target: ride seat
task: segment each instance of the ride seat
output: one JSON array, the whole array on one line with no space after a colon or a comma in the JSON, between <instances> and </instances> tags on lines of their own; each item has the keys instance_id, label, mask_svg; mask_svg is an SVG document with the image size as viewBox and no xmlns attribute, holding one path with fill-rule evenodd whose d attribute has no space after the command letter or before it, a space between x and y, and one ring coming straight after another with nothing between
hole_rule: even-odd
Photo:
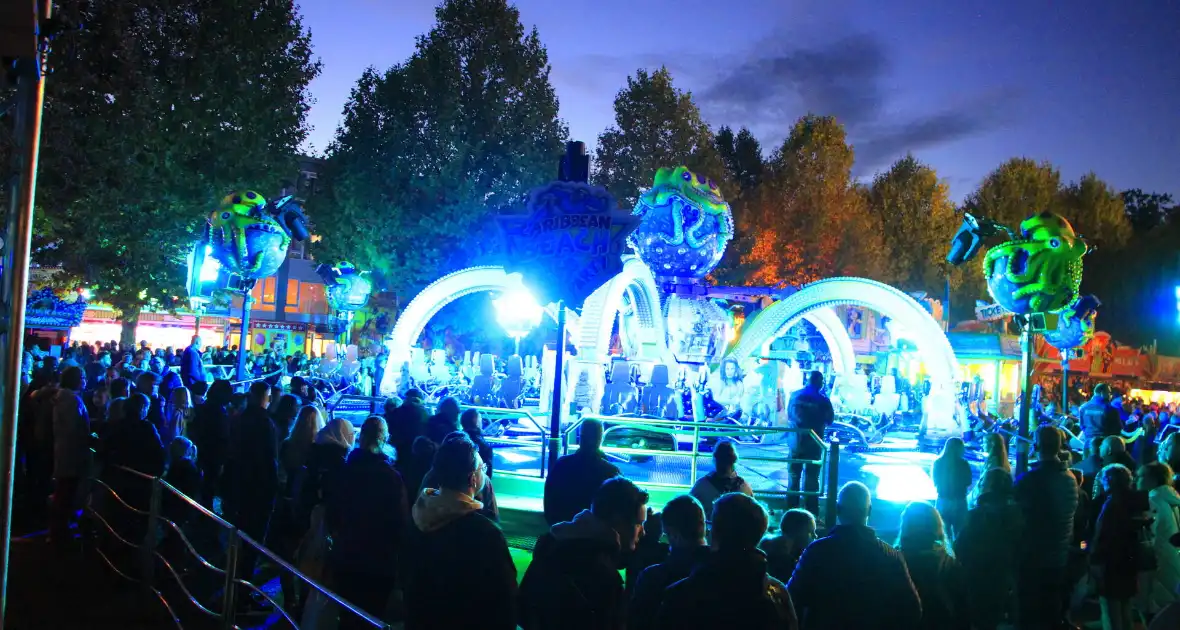
<instances>
[{"instance_id":1,"label":"ride seat","mask_svg":"<svg viewBox=\"0 0 1180 630\"><path fill-rule=\"evenodd\" d=\"M669 386L670 379L668 366L663 364L657 364L652 367L649 385L644 388L642 395L642 408L643 414L668 419L679 419L682 414L682 405L681 398L678 392Z\"/></svg>"},{"instance_id":2,"label":"ride seat","mask_svg":"<svg viewBox=\"0 0 1180 630\"><path fill-rule=\"evenodd\" d=\"M637 388L630 383L630 367L627 361L616 361L611 368L611 380L605 387L600 408L604 415L608 415L634 412L638 406L639 398L639 393Z\"/></svg>"},{"instance_id":3,"label":"ride seat","mask_svg":"<svg viewBox=\"0 0 1180 630\"><path fill-rule=\"evenodd\" d=\"M485 404L491 400L494 382L494 356L490 354L485 353L479 356L479 373L475 375L472 380L471 393L472 399L475 404Z\"/></svg>"},{"instance_id":4,"label":"ride seat","mask_svg":"<svg viewBox=\"0 0 1180 630\"><path fill-rule=\"evenodd\" d=\"M506 370L506 376L500 385L499 396L501 405L508 408L518 408L520 404L520 399L523 389L523 366L521 356L513 355L507 359Z\"/></svg>"},{"instance_id":5,"label":"ride seat","mask_svg":"<svg viewBox=\"0 0 1180 630\"><path fill-rule=\"evenodd\" d=\"M434 349L431 354L431 364L429 369L431 379L441 384L447 383L452 379L452 374L445 350L441 349Z\"/></svg>"}]
</instances>

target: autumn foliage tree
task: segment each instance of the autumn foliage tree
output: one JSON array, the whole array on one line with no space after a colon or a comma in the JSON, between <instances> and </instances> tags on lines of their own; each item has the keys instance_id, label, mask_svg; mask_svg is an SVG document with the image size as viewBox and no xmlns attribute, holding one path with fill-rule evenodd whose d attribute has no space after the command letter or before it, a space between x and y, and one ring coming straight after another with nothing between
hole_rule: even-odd
<instances>
[{"instance_id":1,"label":"autumn foliage tree","mask_svg":"<svg viewBox=\"0 0 1180 630\"><path fill-rule=\"evenodd\" d=\"M884 248L879 221L868 210L865 199L852 179L853 150L846 141L844 129L834 118L808 115L796 121L789 135L770 160L762 181L737 228L753 236L754 242L742 258L741 265L748 269L748 283L781 286L805 283L832 276L855 275L875 278L882 277Z\"/></svg>"}]
</instances>

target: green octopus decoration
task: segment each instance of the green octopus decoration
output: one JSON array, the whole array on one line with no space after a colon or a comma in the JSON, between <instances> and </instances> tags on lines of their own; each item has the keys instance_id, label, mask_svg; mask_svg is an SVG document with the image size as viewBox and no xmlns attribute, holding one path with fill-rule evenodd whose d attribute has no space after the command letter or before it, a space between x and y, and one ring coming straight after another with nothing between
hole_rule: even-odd
<instances>
[{"instance_id":1,"label":"green octopus decoration","mask_svg":"<svg viewBox=\"0 0 1180 630\"><path fill-rule=\"evenodd\" d=\"M652 188L642 194L635 214L641 214L639 207L659 207L672 204L672 236L661 235L664 242L670 245L680 245L686 242L692 248L702 247L709 236L716 234L724 242L729 240L733 233L732 217L729 204L723 200L720 189L714 180L700 176L684 166L674 168L662 167L657 171ZM702 211L694 218L684 216L685 203L671 203L677 196ZM710 230L711 226L709 220L712 216L718 224L717 231L701 235L701 230ZM692 222L686 226L686 217Z\"/></svg>"},{"instance_id":2,"label":"green octopus decoration","mask_svg":"<svg viewBox=\"0 0 1180 630\"><path fill-rule=\"evenodd\" d=\"M267 200L255 191L232 192L223 199L218 210L212 213L209 220L210 232L210 243L213 248L213 254L222 265L245 279L254 280L274 274L285 258L291 237L286 228L267 209Z\"/></svg>"},{"instance_id":3,"label":"green octopus decoration","mask_svg":"<svg viewBox=\"0 0 1180 630\"><path fill-rule=\"evenodd\" d=\"M1075 232L1071 224L1059 215L1046 211L1027 218L1020 224L1019 237L991 248L986 254L983 265L992 297L1002 306L1013 313L1055 312L1065 308L1078 299L1083 269L1082 259L1088 249L1086 244Z\"/></svg>"}]
</instances>

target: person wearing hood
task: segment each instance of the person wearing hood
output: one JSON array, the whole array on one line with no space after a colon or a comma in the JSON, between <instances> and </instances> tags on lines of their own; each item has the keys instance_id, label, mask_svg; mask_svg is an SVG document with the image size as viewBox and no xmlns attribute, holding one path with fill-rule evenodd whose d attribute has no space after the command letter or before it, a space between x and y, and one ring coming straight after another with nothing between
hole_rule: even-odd
<instances>
[{"instance_id":1,"label":"person wearing hood","mask_svg":"<svg viewBox=\"0 0 1180 630\"><path fill-rule=\"evenodd\" d=\"M598 630L617 630L625 627L626 605L623 580L619 573L626 555L632 553L644 531L649 495L623 476L606 480L594 495L590 509L581 511L570 521L553 525L548 533L538 539L532 560L521 583L520 606L520 625L526 630L562 630L582 628Z\"/></svg>"},{"instance_id":2,"label":"person wearing hood","mask_svg":"<svg viewBox=\"0 0 1180 630\"><path fill-rule=\"evenodd\" d=\"M712 553L692 571L691 575L667 588L659 614L659 627L689 630L734 627L735 618L740 616L742 628L757 629L798 630L799 626L791 598L782 582L768 575L766 556L757 548L768 528L768 516L764 507L747 495L736 492L725 494L714 503L712 515Z\"/></svg>"},{"instance_id":3,"label":"person wearing hood","mask_svg":"<svg viewBox=\"0 0 1180 630\"><path fill-rule=\"evenodd\" d=\"M406 490L401 477L395 469L392 458L384 453L383 448L388 439L388 430L384 417L370 416L362 425L357 448L350 453L338 479L338 487L327 507L327 522L333 537L333 546L329 560L336 592L373 616L382 618L396 583L398 558L408 518L408 508ZM341 619L341 628L367 628L368 622L355 615L348 615Z\"/></svg>"},{"instance_id":4,"label":"person wearing hood","mask_svg":"<svg viewBox=\"0 0 1180 630\"><path fill-rule=\"evenodd\" d=\"M594 419L587 419L581 424L578 450L573 453L560 457L549 471L545 479L543 506L546 522L551 526L572 520L579 513L589 508L596 493L605 481L621 475L619 469L608 461L601 450L604 433L603 423Z\"/></svg>"},{"instance_id":5,"label":"person wearing hood","mask_svg":"<svg viewBox=\"0 0 1180 630\"><path fill-rule=\"evenodd\" d=\"M434 458L432 477L436 487L424 489L412 507L412 519L403 553L404 597L406 609L405 630L448 630L460 628L478 628L486 630L516 630L517 571L500 527L480 513L484 505L476 499L486 482L485 466L474 443L463 434L452 434L440 445ZM472 584L460 594L454 589L460 584Z\"/></svg>"},{"instance_id":6,"label":"person wearing hood","mask_svg":"<svg viewBox=\"0 0 1180 630\"><path fill-rule=\"evenodd\" d=\"M643 570L636 578L629 604L627 626L631 630L643 630L656 628L656 619L667 587L689 576L693 568L709 557L709 548L705 539L705 513L699 501L691 495L681 495L668 502L661 514L661 521L669 541L670 550L666 559Z\"/></svg>"},{"instance_id":7,"label":"person wearing hood","mask_svg":"<svg viewBox=\"0 0 1180 630\"><path fill-rule=\"evenodd\" d=\"M422 392L416 388L412 388L405 393L403 404L390 412L386 417L390 433L390 442L396 452L396 464L400 472L405 473L405 467L413 462L412 453L414 440L418 437L426 434L429 415L422 403Z\"/></svg>"},{"instance_id":8,"label":"person wearing hood","mask_svg":"<svg viewBox=\"0 0 1180 630\"><path fill-rule=\"evenodd\" d=\"M197 499L205 507L211 509L214 504L214 497L220 494L220 482L229 447L229 422L228 407L234 392L229 380L217 379L210 387L206 396L205 402L196 407L193 418L187 429L187 435L194 443L200 454L198 465L202 472L202 488Z\"/></svg>"},{"instance_id":9,"label":"person wearing hood","mask_svg":"<svg viewBox=\"0 0 1180 630\"><path fill-rule=\"evenodd\" d=\"M202 474L197 465L197 447L187 437L177 436L169 443L167 469L163 480L183 494L194 499L199 495L202 482ZM164 515L179 526L185 525L185 516L191 513L186 504L172 493L164 492Z\"/></svg>"},{"instance_id":10,"label":"person wearing hood","mask_svg":"<svg viewBox=\"0 0 1180 630\"><path fill-rule=\"evenodd\" d=\"M1156 462L1144 466L1139 469L1136 480L1139 491L1147 493L1152 517L1152 536L1157 568L1145 586L1150 612L1157 611L1168 605L1178 601L1177 591L1180 587L1180 551L1169 540L1180 532L1180 496L1172 485L1173 472L1167 464Z\"/></svg>"},{"instance_id":11,"label":"person wearing hood","mask_svg":"<svg viewBox=\"0 0 1180 630\"><path fill-rule=\"evenodd\" d=\"M306 469L302 485L296 492L297 496L296 518L302 521L309 518L313 509L322 502L328 502L339 485L336 481L344 466L348 455L354 445L355 429L351 422L338 418L333 418L317 434L313 444L309 451L305 465Z\"/></svg>"},{"instance_id":12,"label":"person wearing hood","mask_svg":"<svg viewBox=\"0 0 1180 630\"><path fill-rule=\"evenodd\" d=\"M74 514L79 483L89 472L91 458L89 445L90 427L88 412L81 393L85 390L85 377L81 368L73 366L65 369L61 376L60 387L55 398L52 416L53 430L53 470L54 488L51 527L51 540L64 543L69 537L69 522Z\"/></svg>"}]
</instances>

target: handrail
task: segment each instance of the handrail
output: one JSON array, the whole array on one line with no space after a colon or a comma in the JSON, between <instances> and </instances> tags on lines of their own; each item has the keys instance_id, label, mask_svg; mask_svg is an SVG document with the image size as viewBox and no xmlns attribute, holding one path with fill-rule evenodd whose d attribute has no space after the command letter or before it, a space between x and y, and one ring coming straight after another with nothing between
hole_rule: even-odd
<instances>
[{"instance_id":1,"label":"handrail","mask_svg":"<svg viewBox=\"0 0 1180 630\"><path fill-rule=\"evenodd\" d=\"M539 476L543 478L546 474L548 445L548 429L531 413L527 410L522 408L508 408L472 405L465 408L479 411L482 416L510 416L518 419L526 417L539 434L540 460ZM534 446L534 442L527 440L518 440L510 438L496 437L484 437L489 444L502 444L510 446ZM496 473L511 476L518 476L511 471L500 471Z\"/></svg>"},{"instance_id":2,"label":"handrail","mask_svg":"<svg viewBox=\"0 0 1180 630\"><path fill-rule=\"evenodd\" d=\"M148 525L142 544L133 543L120 533L94 505L94 494L87 500L84 512L120 543L138 552L141 564L138 576L121 568L100 548L96 550L101 558L117 575L147 587L161 602L179 629L184 627L167 597L157 588L154 567L157 561L162 564L190 604L198 611L221 622L223 628L235 629L236 589L243 588L270 602L278 613L294 628L300 628L295 618L268 594L248 580L239 576L240 545L244 543L251 546L273 563L324 596L329 603L360 617L374 628L389 630L391 626L361 609L310 577L227 521L162 479L124 466L115 465L106 468L127 474L132 479L151 484L151 507L147 513L127 503L107 482L95 476L91 487L96 491L104 490L113 500L107 506L126 509L140 518L146 517ZM217 567L199 553L181 526L162 515L162 496L165 491L180 500L182 505L211 520L218 528L228 531L228 544L226 550L226 569ZM183 553L196 559L199 567L224 576L225 586L219 612L201 602L190 590L173 564L157 550L160 528L175 533L181 544Z\"/></svg>"},{"instance_id":3,"label":"handrail","mask_svg":"<svg viewBox=\"0 0 1180 630\"><path fill-rule=\"evenodd\" d=\"M587 413L563 429L561 436L562 452L568 451L570 435L586 420L593 419L613 426L609 428L627 427L644 428L661 433L670 434L692 431L692 449L686 452L677 450L669 451L623 447L602 447L604 452L683 457L690 457L690 477L694 484L698 477L698 460L700 456L701 439L727 437L737 434L787 434L792 433L809 435L820 447L821 457L816 459L746 455L742 458L753 461L772 461L788 463L801 463L827 467L827 491L790 490L760 493L778 496L826 496L828 523L834 523L834 505L836 493L838 489L839 441L826 442L812 430L798 427L749 426L711 422L684 422L659 418L649 418L633 416L609 416ZM647 485L672 486L665 483Z\"/></svg>"}]
</instances>

